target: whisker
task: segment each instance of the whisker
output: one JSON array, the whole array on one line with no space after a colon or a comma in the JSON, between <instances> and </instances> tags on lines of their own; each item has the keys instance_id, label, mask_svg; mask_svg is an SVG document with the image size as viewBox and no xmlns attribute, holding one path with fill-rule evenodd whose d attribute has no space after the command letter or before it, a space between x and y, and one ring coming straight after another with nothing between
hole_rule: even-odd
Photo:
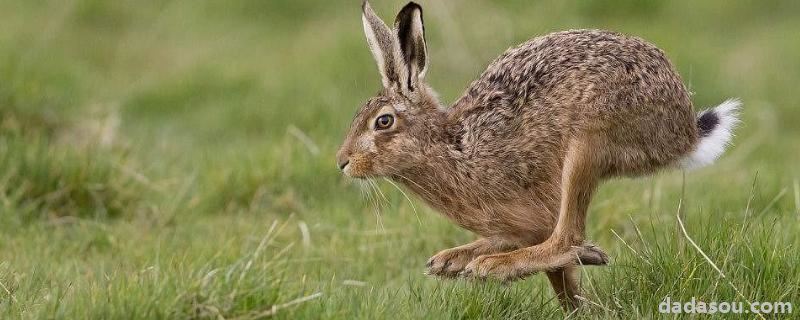
<instances>
[{"instance_id":1,"label":"whisker","mask_svg":"<svg viewBox=\"0 0 800 320\"><path fill-rule=\"evenodd\" d=\"M388 182L403 195L410 205L412 209L419 224L422 225L422 223L418 213L415 206L413 202L403 190L395 183L390 179L386 178L383 179Z\"/></svg>"},{"instance_id":2,"label":"whisker","mask_svg":"<svg viewBox=\"0 0 800 320\"><path fill-rule=\"evenodd\" d=\"M375 189L379 194L386 204L386 208L389 208L390 206L390 202L386 196L384 194L375 180L370 180L373 185Z\"/></svg>"},{"instance_id":3,"label":"whisker","mask_svg":"<svg viewBox=\"0 0 800 320\"><path fill-rule=\"evenodd\" d=\"M382 215L380 211L380 206L377 197L372 195L371 192L368 192L369 196L370 194L370 199L374 202L374 206L373 207L376 218L377 226L378 226L380 231L385 231L385 228L382 221ZM365 180L370 188L374 188L374 187L371 183L370 185L371 180ZM372 191L374 190L370 190L368 191Z\"/></svg>"},{"instance_id":4,"label":"whisker","mask_svg":"<svg viewBox=\"0 0 800 320\"><path fill-rule=\"evenodd\" d=\"M429 197L434 198L436 198L435 197L432 192L429 191L422 186L416 182L410 179L409 178L398 173L395 173L395 175L404 179L404 180L414 184L416 186L422 191L424 191Z\"/></svg>"},{"instance_id":5,"label":"whisker","mask_svg":"<svg viewBox=\"0 0 800 320\"><path fill-rule=\"evenodd\" d=\"M388 200L383 193L377 184L373 179L368 179L369 182L372 186L372 188L375 192L375 202L378 206L380 210L381 215L383 211L383 210L387 210L390 209L390 204ZM381 201L382 198L385 201Z\"/></svg>"},{"instance_id":6,"label":"whisker","mask_svg":"<svg viewBox=\"0 0 800 320\"><path fill-rule=\"evenodd\" d=\"M374 208L373 199L370 188L369 188L368 184L364 181L359 179L358 182L362 196L362 197L366 199L369 205Z\"/></svg>"},{"instance_id":7,"label":"whisker","mask_svg":"<svg viewBox=\"0 0 800 320\"><path fill-rule=\"evenodd\" d=\"M365 187L362 181L358 180L357 180L361 197L363 198L366 197L365 193L366 193Z\"/></svg>"},{"instance_id":8,"label":"whisker","mask_svg":"<svg viewBox=\"0 0 800 320\"><path fill-rule=\"evenodd\" d=\"M370 202L375 206L378 206L379 204L377 201L377 195L374 191L374 188L370 180L366 179L368 180L363 180L364 185L365 185Z\"/></svg>"}]
</instances>

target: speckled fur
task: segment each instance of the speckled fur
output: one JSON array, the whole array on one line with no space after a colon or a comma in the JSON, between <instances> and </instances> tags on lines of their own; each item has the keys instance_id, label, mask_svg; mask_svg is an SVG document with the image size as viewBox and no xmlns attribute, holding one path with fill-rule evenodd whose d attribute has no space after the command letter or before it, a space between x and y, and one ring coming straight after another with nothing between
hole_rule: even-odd
<instances>
[{"instance_id":1,"label":"speckled fur","mask_svg":"<svg viewBox=\"0 0 800 320\"><path fill-rule=\"evenodd\" d=\"M354 177L388 177L401 183L458 225L481 236L477 242L440 252L428 261L429 273L444 276L462 275L513 280L544 270L565 307L576 306L579 291L574 272L578 256L590 264L603 264L607 261L601 250L584 243L585 215L593 191L602 180L617 176L637 176L675 165L695 148L699 139L697 121L687 90L663 51L641 39L604 30L571 30L538 37L508 50L495 60L452 106L444 107L416 69L427 69L424 40L377 44L386 49L376 53L387 63L381 69L385 88L365 103L355 117L337 158L347 174ZM392 129L379 131L373 129L375 118L387 112L395 116L396 122ZM372 32L397 32L410 10L419 10L419 28L422 24L421 8L412 3L402 10L394 29ZM424 63L402 59L408 43L425 57ZM365 22L381 27L369 5L364 3Z\"/></svg>"}]
</instances>

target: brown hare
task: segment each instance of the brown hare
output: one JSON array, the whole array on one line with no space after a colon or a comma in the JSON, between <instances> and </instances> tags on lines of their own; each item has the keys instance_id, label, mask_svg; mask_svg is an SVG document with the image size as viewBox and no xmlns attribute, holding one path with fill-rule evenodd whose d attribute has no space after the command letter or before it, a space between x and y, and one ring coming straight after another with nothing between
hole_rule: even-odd
<instances>
[{"instance_id":1,"label":"brown hare","mask_svg":"<svg viewBox=\"0 0 800 320\"><path fill-rule=\"evenodd\" d=\"M579 265L602 265L608 261L602 250L585 242L585 219L591 196L601 180L619 176L639 176L669 167L692 168L709 164L722 154L731 138L740 102L731 99L712 109L695 114L686 87L662 51L639 38L601 30L577 30L558 32L536 38L508 50L495 60L452 106L445 107L425 81L428 61L421 6L411 2L398 13L393 29L387 26L364 1L362 19L367 42L377 64L384 87L359 110L337 155L338 166L346 175L357 178L384 177L399 182L458 225L481 236L477 241L437 253L427 262L428 274L447 277L459 276L510 281L545 271L564 308L576 307L580 291L576 269Z\"/></svg>"}]
</instances>

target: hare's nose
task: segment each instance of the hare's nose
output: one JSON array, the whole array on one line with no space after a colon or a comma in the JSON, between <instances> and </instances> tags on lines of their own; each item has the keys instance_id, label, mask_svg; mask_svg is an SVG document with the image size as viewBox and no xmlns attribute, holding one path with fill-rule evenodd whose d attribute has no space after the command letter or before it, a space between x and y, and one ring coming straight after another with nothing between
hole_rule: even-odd
<instances>
[{"instance_id":1,"label":"hare's nose","mask_svg":"<svg viewBox=\"0 0 800 320\"><path fill-rule=\"evenodd\" d=\"M349 159L338 160L338 166L340 170L344 170L344 169L349 163Z\"/></svg>"},{"instance_id":2,"label":"hare's nose","mask_svg":"<svg viewBox=\"0 0 800 320\"><path fill-rule=\"evenodd\" d=\"M343 147L337 152L336 157L336 162L339 169L342 170L349 164L350 153L348 149Z\"/></svg>"}]
</instances>

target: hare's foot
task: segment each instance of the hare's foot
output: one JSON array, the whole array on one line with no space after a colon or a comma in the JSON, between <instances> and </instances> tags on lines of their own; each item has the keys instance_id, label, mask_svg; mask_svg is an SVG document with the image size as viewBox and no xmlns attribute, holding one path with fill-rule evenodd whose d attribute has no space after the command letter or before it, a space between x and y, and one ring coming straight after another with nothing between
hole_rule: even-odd
<instances>
[{"instance_id":1,"label":"hare's foot","mask_svg":"<svg viewBox=\"0 0 800 320\"><path fill-rule=\"evenodd\" d=\"M474 241L471 243L441 251L429 259L426 265L427 269L426 274L443 277L454 277L458 275L470 261L483 254L491 254L513 249L485 238Z\"/></svg>"},{"instance_id":2,"label":"hare's foot","mask_svg":"<svg viewBox=\"0 0 800 320\"><path fill-rule=\"evenodd\" d=\"M468 264L460 274L466 277L482 279L490 278L508 282L524 278L535 273L543 271L550 271L580 265L605 265L608 261L607 255L597 246L586 244L579 246L572 246L562 247L544 244L519 249L512 252L479 256Z\"/></svg>"}]
</instances>

